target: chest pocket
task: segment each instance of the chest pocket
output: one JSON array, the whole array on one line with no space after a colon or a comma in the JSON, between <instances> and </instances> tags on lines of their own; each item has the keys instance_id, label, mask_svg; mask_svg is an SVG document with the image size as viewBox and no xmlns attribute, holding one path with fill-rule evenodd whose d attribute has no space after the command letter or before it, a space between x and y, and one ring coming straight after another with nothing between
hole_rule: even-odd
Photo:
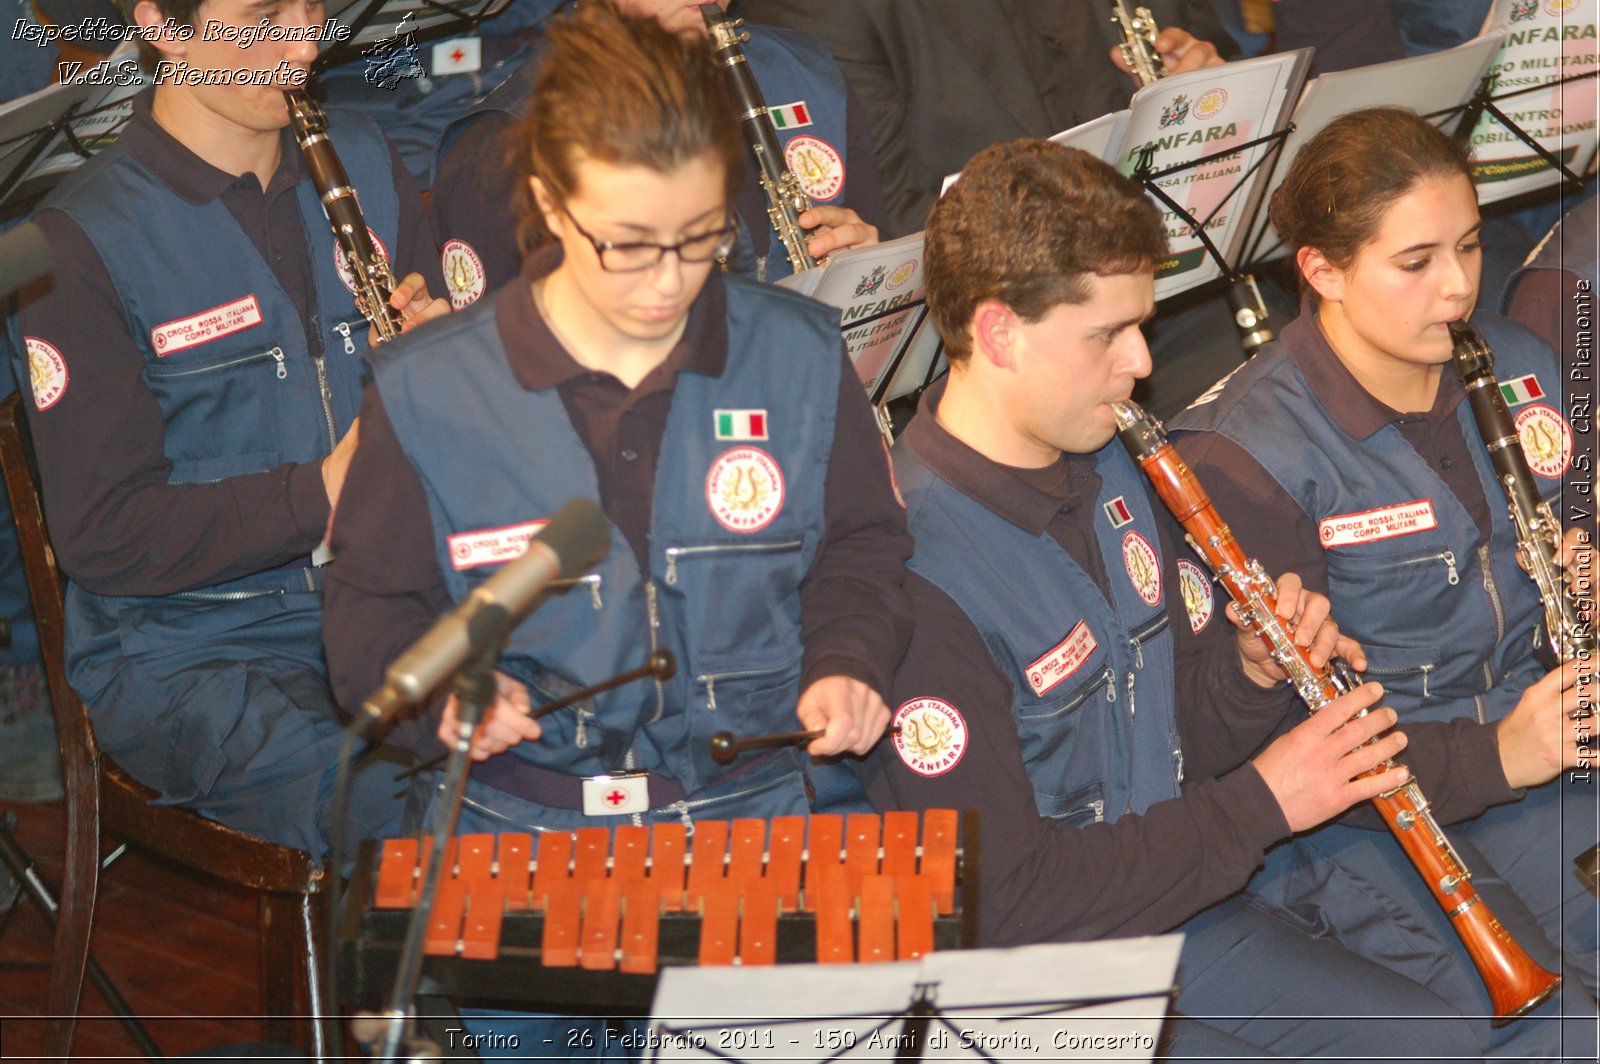
<instances>
[{"instance_id":1,"label":"chest pocket","mask_svg":"<svg viewBox=\"0 0 1600 1064\"><path fill-rule=\"evenodd\" d=\"M284 349L268 345L266 333L260 339L246 340L245 336L221 349L207 344L190 357L147 363L141 376L160 406L166 421L166 454L174 462L173 483L203 483L270 469L279 463L281 451L278 435L280 403L285 402L288 373Z\"/></svg>"},{"instance_id":2,"label":"chest pocket","mask_svg":"<svg viewBox=\"0 0 1600 1064\"><path fill-rule=\"evenodd\" d=\"M695 675L717 675L733 672L777 670L800 658L801 646L799 586L806 572L803 567L805 540L801 534L783 534L769 538L666 547L667 566L664 576L667 595L682 596L684 634Z\"/></svg>"},{"instance_id":3,"label":"chest pocket","mask_svg":"<svg viewBox=\"0 0 1600 1064\"><path fill-rule=\"evenodd\" d=\"M1440 597L1461 583L1461 568L1473 559L1461 557L1440 535L1407 537L1386 549L1376 544L1330 550L1325 553L1332 596L1336 604L1349 603L1343 613L1363 612L1369 617L1377 617L1378 610L1361 611L1356 604L1369 597L1385 604L1383 629L1406 630L1437 619L1427 617Z\"/></svg>"},{"instance_id":4,"label":"chest pocket","mask_svg":"<svg viewBox=\"0 0 1600 1064\"><path fill-rule=\"evenodd\" d=\"M1076 816L1095 800L1103 804L1105 767L1118 750L1117 720L1118 685L1107 655L1099 653L1087 663L1077 685L1048 692L1044 698L1026 698L1017 705L1015 715L1022 754L1041 815L1051 817Z\"/></svg>"}]
</instances>

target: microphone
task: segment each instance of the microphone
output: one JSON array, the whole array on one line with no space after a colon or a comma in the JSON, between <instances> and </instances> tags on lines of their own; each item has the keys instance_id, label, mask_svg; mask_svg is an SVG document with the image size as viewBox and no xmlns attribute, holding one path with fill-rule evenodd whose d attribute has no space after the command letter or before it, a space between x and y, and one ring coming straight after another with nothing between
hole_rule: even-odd
<instances>
[{"instance_id":1,"label":"microphone","mask_svg":"<svg viewBox=\"0 0 1600 1064\"><path fill-rule=\"evenodd\" d=\"M53 263L53 252L40 226L28 221L0 235L0 300L7 297L51 271Z\"/></svg>"},{"instance_id":2,"label":"microphone","mask_svg":"<svg viewBox=\"0 0 1600 1064\"><path fill-rule=\"evenodd\" d=\"M589 499L575 498L567 502L529 543L525 552L476 589L396 659L386 671L384 686L367 699L351 726L364 736L409 706L418 705L476 654L503 642L530 611L553 580L574 578L606 555L609 545L608 521L601 509Z\"/></svg>"}]
</instances>

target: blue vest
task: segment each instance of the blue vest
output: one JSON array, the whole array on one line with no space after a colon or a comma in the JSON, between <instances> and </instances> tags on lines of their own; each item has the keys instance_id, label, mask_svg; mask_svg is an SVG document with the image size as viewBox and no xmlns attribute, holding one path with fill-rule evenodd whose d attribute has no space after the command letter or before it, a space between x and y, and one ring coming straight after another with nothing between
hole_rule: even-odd
<instances>
[{"instance_id":1,"label":"blue vest","mask_svg":"<svg viewBox=\"0 0 1600 1064\"><path fill-rule=\"evenodd\" d=\"M311 337L304 333L297 310L256 248L219 199L196 205L179 196L119 143L93 159L44 203L69 215L93 243L121 298L132 338L145 357L143 377L165 417L165 453L173 463L171 483L203 483L267 471L285 462L310 463L327 456L358 413L363 383L367 327L336 269L332 233L309 178L296 187L315 277L317 299ZM360 198L366 222L390 252L398 246L398 206L387 144L370 121L330 110L330 133ZM189 642L237 627L223 603L248 596L316 590L316 572L295 564L158 600L168 604L191 599L211 618L183 637ZM139 610L143 600L98 596L72 584L68 593L68 656L90 653L77 637L117 616L123 607Z\"/></svg>"},{"instance_id":2,"label":"blue vest","mask_svg":"<svg viewBox=\"0 0 1600 1064\"><path fill-rule=\"evenodd\" d=\"M1502 294L1499 310L1507 313L1520 278L1531 270L1550 270L1567 271L1588 282L1591 295L1600 284L1600 267L1594 235L1600 226L1600 200L1591 195L1558 219L1521 267L1508 278Z\"/></svg>"},{"instance_id":3,"label":"blue vest","mask_svg":"<svg viewBox=\"0 0 1600 1064\"><path fill-rule=\"evenodd\" d=\"M675 776L692 795L727 771L709 758L709 736L722 729L748 734L793 730L803 654L799 591L826 528L823 503L840 381L837 324L832 310L780 290L728 277L728 285L728 361L722 376L678 375L657 468L647 574L640 574L633 549L613 526L608 557L573 587L550 597L514 635L499 666L528 684L537 703L641 665L655 645L672 651L678 671L666 682L630 684L543 719L544 737L512 752L545 768L578 776L638 768ZM513 377L496 325L493 301L485 301L428 332L426 344L396 344L377 361L376 383L399 440L423 484L437 540L439 566L450 595L458 601L499 568L494 545L552 514L571 496L600 497L593 462L555 389L528 392ZM718 429L719 413L764 412L767 424Z\"/></svg>"},{"instance_id":4,"label":"blue vest","mask_svg":"<svg viewBox=\"0 0 1600 1064\"><path fill-rule=\"evenodd\" d=\"M829 192L827 196L811 195L816 204L843 205L848 169L845 81L836 64L818 41L800 32L761 25L749 25L750 39L743 48L769 109L803 103L806 125L790 124L776 131L790 165L812 193ZM433 170L437 174L440 159L472 123L492 114L520 119L534 90L539 56L535 54L523 67L466 114L452 122L440 137ZM747 227L771 225L765 215L750 219L738 217L740 235L730 260L735 271L772 282L792 273L781 244L773 236L765 259L757 262ZM504 205L504 224L494 229L501 239L516 244L512 205ZM490 292L511 278L489 272L483 289ZM478 249L482 259L494 264L500 257ZM439 232L441 243L460 237L459 233ZM489 165L503 165L497 160L488 160Z\"/></svg>"},{"instance_id":5,"label":"blue vest","mask_svg":"<svg viewBox=\"0 0 1600 1064\"><path fill-rule=\"evenodd\" d=\"M903 441L894 450L895 467L916 547L909 567L940 587L961 607L984 638L997 667L1011 684L1013 715L1039 814L1073 825L1115 820L1180 794L1181 753L1174 715L1174 668L1167 599L1176 589L1164 588L1158 535L1143 477L1117 442L1100 451L1097 469L1102 481L1096 510L1121 496L1133 520L1115 530L1096 519L1097 536L1109 588L1101 588L1048 533L1036 535L1011 523L947 482ZM1134 584L1135 572L1155 603L1145 600Z\"/></svg>"},{"instance_id":6,"label":"blue vest","mask_svg":"<svg viewBox=\"0 0 1600 1064\"><path fill-rule=\"evenodd\" d=\"M1452 715L1441 699L1474 699L1480 721L1488 717L1483 697L1493 687L1515 690L1543 674L1533 650L1542 633L1542 614L1535 587L1515 561L1514 530L1467 400L1455 412L1494 519L1490 543L1479 547L1477 523L1393 423L1364 440L1349 438L1315 394L1281 343L1235 372L1215 397L1191 407L1172 423L1181 432L1219 432L1250 453L1318 526L1326 551L1330 597L1342 631L1360 642L1369 661L1367 676L1384 684L1387 702L1408 719L1441 719ZM1550 350L1527 330L1482 310L1471 319L1495 353L1496 375L1502 383L1529 373L1555 398L1512 407L1514 417L1542 403L1559 406L1560 374ZM1562 480L1560 476L1539 479L1544 495L1558 505Z\"/></svg>"}]
</instances>

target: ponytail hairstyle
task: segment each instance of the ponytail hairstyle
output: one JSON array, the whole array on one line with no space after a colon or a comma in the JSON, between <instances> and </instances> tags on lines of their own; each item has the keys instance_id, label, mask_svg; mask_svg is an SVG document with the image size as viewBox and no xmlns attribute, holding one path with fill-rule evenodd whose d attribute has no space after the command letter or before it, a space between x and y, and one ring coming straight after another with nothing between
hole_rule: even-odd
<instances>
[{"instance_id":1,"label":"ponytail hairstyle","mask_svg":"<svg viewBox=\"0 0 1600 1064\"><path fill-rule=\"evenodd\" d=\"M576 13L553 20L525 117L513 133L512 157L517 175L518 241L525 255L550 239L528 179L536 175L559 205L576 192L578 163L590 159L617 166L641 166L664 174L707 155L723 165L726 197L731 200L743 173L744 146L736 114L717 71L708 39L681 39L650 19L625 15L609 0L585 0Z\"/></svg>"},{"instance_id":2,"label":"ponytail hairstyle","mask_svg":"<svg viewBox=\"0 0 1600 1064\"><path fill-rule=\"evenodd\" d=\"M1284 180L1271 197L1268 217L1291 249L1314 247L1335 268L1347 269L1362 248L1375 238L1389 207L1425 181L1459 175L1472 180L1470 151L1412 110L1396 107L1379 107L1347 113L1332 121L1302 146ZM1308 286L1302 275L1302 291Z\"/></svg>"}]
</instances>

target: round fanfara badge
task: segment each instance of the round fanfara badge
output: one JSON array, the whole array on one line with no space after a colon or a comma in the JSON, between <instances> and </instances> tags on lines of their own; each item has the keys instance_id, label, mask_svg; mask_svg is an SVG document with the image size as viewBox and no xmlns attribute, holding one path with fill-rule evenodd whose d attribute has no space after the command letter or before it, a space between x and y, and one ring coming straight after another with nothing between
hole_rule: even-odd
<instances>
[{"instance_id":1,"label":"round fanfara badge","mask_svg":"<svg viewBox=\"0 0 1600 1064\"><path fill-rule=\"evenodd\" d=\"M899 729L892 736L895 749L901 759L914 773L930 777L942 775L955 767L962 757L968 742L967 726L959 711L952 705L937 698L923 697L904 703L895 711L891 724Z\"/></svg>"},{"instance_id":2,"label":"round fanfara badge","mask_svg":"<svg viewBox=\"0 0 1600 1064\"><path fill-rule=\"evenodd\" d=\"M814 201L829 201L842 191L845 180L845 169L842 157L834 147L821 139L810 135L799 135L790 140L784 150L785 160L789 168L796 176L807 195Z\"/></svg>"},{"instance_id":3,"label":"round fanfara badge","mask_svg":"<svg viewBox=\"0 0 1600 1064\"><path fill-rule=\"evenodd\" d=\"M478 254L467 242L452 238L442 246L442 269L452 309L458 312L473 304L484 294L486 286L486 272Z\"/></svg>"},{"instance_id":4,"label":"round fanfara badge","mask_svg":"<svg viewBox=\"0 0 1600 1064\"><path fill-rule=\"evenodd\" d=\"M1178 559L1177 564L1180 591L1193 632L1198 635L1208 626L1215 612L1214 598L1211 581L1201 567L1188 559Z\"/></svg>"},{"instance_id":5,"label":"round fanfara badge","mask_svg":"<svg viewBox=\"0 0 1600 1064\"><path fill-rule=\"evenodd\" d=\"M1516 415L1515 422L1523 450L1530 468L1536 475L1548 479L1558 478L1566 472L1571 462L1573 445L1571 428L1559 412L1546 404L1536 404L1523 409Z\"/></svg>"},{"instance_id":6,"label":"round fanfara badge","mask_svg":"<svg viewBox=\"0 0 1600 1064\"><path fill-rule=\"evenodd\" d=\"M726 451L713 462L706 480L707 501L713 515L726 529L741 533L755 532L767 526L782 509L785 492L783 475L776 461L764 451L753 447L738 447Z\"/></svg>"},{"instance_id":7,"label":"round fanfara badge","mask_svg":"<svg viewBox=\"0 0 1600 1064\"><path fill-rule=\"evenodd\" d=\"M340 242L336 240L334 244L334 256L337 273L343 283L352 294L358 294L355 278L351 271L348 259ZM390 262L387 250L375 232L368 227L368 232L374 248L379 257L385 262Z\"/></svg>"},{"instance_id":8,"label":"round fanfara badge","mask_svg":"<svg viewBox=\"0 0 1600 1064\"><path fill-rule=\"evenodd\" d=\"M1122 543L1123 556L1130 580L1142 601L1151 606L1157 605L1161 599L1161 576L1158 556L1146 539L1139 532L1131 530L1124 535Z\"/></svg>"},{"instance_id":9,"label":"round fanfara badge","mask_svg":"<svg viewBox=\"0 0 1600 1064\"><path fill-rule=\"evenodd\" d=\"M25 337L25 344L29 367L31 388L36 406L39 411L47 410L57 403L67 388L69 375L65 359L58 349L44 340L34 337Z\"/></svg>"},{"instance_id":10,"label":"round fanfara badge","mask_svg":"<svg viewBox=\"0 0 1600 1064\"><path fill-rule=\"evenodd\" d=\"M1219 86L1201 93L1197 98L1192 113L1197 119L1208 120L1216 116L1226 105L1228 98L1228 92Z\"/></svg>"}]
</instances>

